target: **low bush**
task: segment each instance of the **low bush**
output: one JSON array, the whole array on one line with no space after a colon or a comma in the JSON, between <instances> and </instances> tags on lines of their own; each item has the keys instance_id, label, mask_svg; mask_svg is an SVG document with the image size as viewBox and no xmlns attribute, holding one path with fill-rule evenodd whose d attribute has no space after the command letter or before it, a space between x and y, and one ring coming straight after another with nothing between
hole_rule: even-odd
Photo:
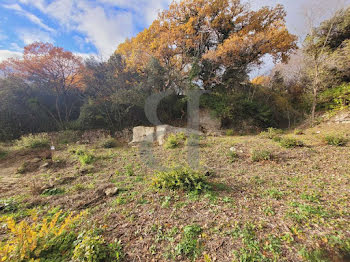
<instances>
[{"instance_id":1,"label":"low bush","mask_svg":"<svg viewBox=\"0 0 350 262\"><path fill-rule=\"evenodd\" d=\"M328 145L337 146L345 146L348 141L346 137L343 136L338 134L339 135L329 135L325 136L325 140Z\"/></svg>"},{"instance_id":2,"label":"low bush","mask_svg":"<svg viewBox=\"0 0 350 262\"><path fill-rule=\"evenodd\" d=\"M50 188L52 189L47 189L42 192L43 197L44 196L48 196L61 195L65 193L65 190L60 188Z\"/></svg>"},{"instance_id":3,"label":"low bush","mask_svg":"<svg viewBox=\"0 0 350 262\"><path fill-rule=\"evenodd\" d=\"M78 131L68 130L64 130L66 131L59 132L57 138L58 143L63 144L69 144L76 143L81 137Z\"/></svg>"},{"instance_id":4,"label":"low bush","mask_svg":"<svg viewBox=\"0 0 350 262\"><path fill-rule=\"evenodd\" d=\"M180 168L174 169L169 171L156 173L152 180L152 184L155 188L162 189L180 190L189 191L201 192L205 190L209 189L209 186L205 176L199 172L194 171L188 168Z\"/></svg>"},{"instance_id":5,"label":"low bush","mask_svg":"<svg viewBox=\"0 0 350 262\"><path fill-rule=\"evenodd\" d=\"M303 135L304 134L303 130L299 129L295 129L294 132L295 135Z\"/></svg>"},{"instance_id":6,"label":"low bush","mask_svg":"<svg viewBox=\"0 0 350 262\"><path fill-rule=\"evenodd\" d=\"M69 261L73 254L74 245L77 235L71 230L81 218L83 213L74 216L73 214L64 214L60 211L49 217L47 217L40 221L37 216L33 215L31 219L31 223L24 221L17 223L12 217L8 218L3 218L0 221L4 223L4 228L8 230L8 237L4 241L0 242L0 256L4 262L5 261Z\"/></svg>"},{"instance_id":7,"label":"low bush","mask_svg":"<svg viewBox=\"0 0 350 262\"><path fill-rule=\"evenodd\" d=\"M167 138L165 143L164 146L167 149L173 149L178 147L182 145L184 145L185 141L186 141L186 137L184 133L180 133L176 134L170 134Z\"/></svg>"},{"instance_id":8,"label":"low bush","mask_svg":"<svg viewBox=\"0 0 350 262\"><path fill-rule=\"evenodd\" d=\"M76 246L73 253L73 261L82 262L97 262L112 261L117 262L122 261L123 257L121 243L117 242L109 244L108 245L102 236L98 235L92 231L89 231L85 234L80 234L76 242Z\"/></svg>"},{"instance_id":9,"label":"low bush","mask_svg":"<svg viewBox=\"0 0 350 262\"><path fill-rule=\"evenodd\" d=\"M51 143L50 144L50 139L48 135L44 133L40 134L36 134L36 135L31 134L26 136L22 136L17 142L17 145L22 148L34 149L41 148L49 148Z\"/></svg>"},{"instance_id":10,"label":"low bush","mask_svg":"<svg viewBox=\"0 0 350 262\"><path fill-rule=\"evenodd\" d=\"M114 138L110 137L108 138L107 138L101 141L101 144L100 144L102 148L108 149L117 147L117 142Z\"/></svg>"},{"instance_id":11,"label":"low bush","mask_svg":"<svg viewBox=\"0 0 350 262\"><path fill-rule=\"evenodd\" d=\"M86 150L82 149L73 149L69 151L77 156L79 160L79 161L83 166L92 164L96 159L96 157L90 152Z\"/></svg>"},{"instance_id":12,"label":"low bush","mask_svg":"<svg viewBox=\"0 0 350 262\"><path fill-rule=\"evenodd\" d=\"M200 236L202 232L202 228L198 225L194 224L196 225L193 225L185 226L184 229L183 237L179 244L175 247L176 254L190 259L193 261L201 255L202 251L202 244L200 243L199 236Z\"/></svg>"},{"instance_id":13,"label":"low bush","mask_svg":"<svg viewBox=\"0 0 350 262\"><path fill-rule=\"evenodd\" d=\"M283 138L282 138L278 141L281 146L288 149L290 148L303 147L304 145L304 143L303 142L292 137L285 137Z\"/></svg>"},{"instance_id":14,"label":"low bush","mask_svg":"<svg viewBox=\"0 0 350 262\"><path fill-rule=\"evenodd\" d=\"M230 129L228 130L226 130L226 136L234 136L235 133L234 130Z\"/></svg>"},{"instance_id":15,"label":"low bush","mask_svg":"<svg viewBox=\"0 0 350 262\"><path fill-rule=\"evenodd\" d=\"M187 146L198 146L200 144L201 136L200 136L196 134L192 134L186 139L185 144Z\"/></svg>"},{"instance_id":16,"label":"low bush","mask_svg":"<svg viewBox=\"0 0 350 262\"><path fill-rule=\"evenodd\" d=\"M230 159L232 163L237 161L239 158L239 157L238 153L234 151L230 151L229 154Z\"/></svg>"},{"instance_id":17,"label":"low bush","mask_svg":"<svg viewBox=\"0 0 350 262\"><path fill-rule=\"evenodd\" d=\"M278 137L283 134L283 130L278 129L274 128L268 128L267 131L264 131L260 133L260 136L264 138L272 139L276 139Z\"/></svg>"},{"instance_id":18,"label":"low bush","mask_svg":"<svg viewBox=\"0 0 350 262\"><path fill-rule=\"evenodd\" d=\"M272 160L272 156L273 158L271 151L267 150L253 150L251 154L251 158L253 162L257 162L264 161Z\"/></svg>"},{"instance_id":19,"label":"low bush","mask_svg":"<svg viewBox=\"0 0 350 262\"><path fill-rule=\"evenodd\" d=\"M6 157L8 153L9 152L0 146L0 160Z\"/></svg>"}]
</instances>

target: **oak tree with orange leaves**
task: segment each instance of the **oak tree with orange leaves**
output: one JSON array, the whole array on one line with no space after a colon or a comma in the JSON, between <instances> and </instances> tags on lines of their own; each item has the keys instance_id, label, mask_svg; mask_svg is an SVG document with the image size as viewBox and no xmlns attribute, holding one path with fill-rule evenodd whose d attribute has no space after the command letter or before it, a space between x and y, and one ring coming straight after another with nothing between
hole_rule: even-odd
<instances>
[{"instance_id":1,"label":"oak tree with orange leaves","mask_svg":"<svg viewBox=\"0 0 350 262\"><path fill-rule=\"evenodd\" d=\"M72 93L77 92L84 88L82 77L83 64L82 59L71 52L67 51L60 47L56 47L49 43L44 43L36 42L25 47L22 58L11 58L5 61L0 64L0 70L6 77L13 76L23 79L27 82L34 84L43 91L49 91L55 93L55 113L42 103L38 105L49 114L62 129L69 120L76 103L72 97Z\"/></svg>"},{"instance_id":2,"label":"oak tree with orange leaves","mask_svg":"<svg viewBox=\"0 0 350 262\"><path fill-rule=\"evenodd\" d=\"M288 32L285 23L286 14L281 4L273 8L264 7L256 11L250 10L248 6L239 0L184 0L170 4L169 10L161 12L151 26L133 38L126 41L119 46L116 52L124 57L128 65L143 73L150 60L156 58L166 70L166 74L168 79L167 84L164 88L171 88L186 89L194 85L209 89L219 86L232 87L246 78L252 67L261 64L264 55L270 55L277 61L286 61L293 50L297 49L296 42L297 38Z\"/></svg>"}]
</instances>

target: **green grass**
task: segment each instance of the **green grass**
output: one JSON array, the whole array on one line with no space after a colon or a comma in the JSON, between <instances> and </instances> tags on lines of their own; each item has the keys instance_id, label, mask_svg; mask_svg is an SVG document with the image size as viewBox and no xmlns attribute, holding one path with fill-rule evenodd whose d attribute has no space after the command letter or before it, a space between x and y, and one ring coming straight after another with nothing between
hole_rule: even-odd
<instances>
[{"instance_id":1,"label":"green grass","mask_svg":"<svg viewBox=\"0 0 350 262\"><path fill-rule=\"evenodd\" d=\"M175 254L178 255L185 257L193 261L194 261L201 255L202 251L202 244L199 239L199 235L200 236L202 232L202 228L198 225L194 224L195 225L189 225L184 227L183 232L183 236L180 242L175 248Z\"/></svg>"},{"instance_id":2,"label":"green grass","mask_svg":"<svg viewBox=\"0 0 350 262\"><path fill-rule=\"evenodd\" d=\"M169 171L161 172L157 172L154 176L152 180L152 184L154 188L161 189L181 190L188 191L201 192L209 189L209 185L207 181L205 176L201 173L197 171L192 170L188 168L176 168Z\"/></svg>"},{"instance_id":3,"label":"green grass","mask_svg":"<svg viewBox=\"0 0 350 262\"><path fill-rule=\"evenodd\" d=\"M337 146L345 146L347 144L348 140L346 137L338 134L339 135L328 135L324 137L325 141L328 145Z\"/></svg>"},{"instance_id":4,"label":"green grass","mask_svg":"<svg viewBox=\"0 0 350 262\"><path fill-rule=\"evenodd\" d=\"M29 135L21 137L17 142L17 146L21 147L22 148L32 149L45 148L49 148L51 143L48 135L43 133L44 134Z\"/></svg>"},{"instance_id":5,"label":"green grass","mask_svg":"<svg viewBox=\"0 0 350 262\"><path fill-rule=\"evenodd\" d=\"M174 149L181 146L185 144L186 138L185 134L183 133L180 133L176 134L170 134L167 138L165 143L164 146L167 149Z\"/></svg>"},{"instance_id":6,"label":"green grass","mask_svg":"<svg viewBox=\"0 0 350 262\"><path fill-rule=\"evenodd\" d=\"M280 145L281 146L288 149L292 148L303 147L304 145L303 141L297 139L292 137L283 137L278 141Z\"/></svg>"},{"instance_id":7,"label":"green grass","mask_svg":"<svg viewBox=\"0 0 350 262\"><path fill-rule=\"evenodd\" d=\"M256 149L251 152L251 159L253 162L257 162L264 161L272 160L273 156L271 151L267 150L258 150Z\"/></svg>"}]
</instances>

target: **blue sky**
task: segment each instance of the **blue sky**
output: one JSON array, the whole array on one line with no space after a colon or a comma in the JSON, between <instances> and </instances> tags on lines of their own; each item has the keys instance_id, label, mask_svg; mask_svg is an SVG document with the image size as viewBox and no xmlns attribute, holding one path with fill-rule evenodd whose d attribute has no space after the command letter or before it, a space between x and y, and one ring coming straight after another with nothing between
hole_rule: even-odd
<instances>
[{"instance_id":1,"label":"blue sky","mask_svg":"<svg viewBox=\"0 0 350 262\"><path fill-rule=\"evenodd\" d=\"M106 59L125 38L134 36L145 27L149 26L156 17L159 10L166 8L172 0L0 0L0 61L11 56L20 55L24 46L35 41L49 42L83 56L95 55ZM283 4L288 12L287 23L289 28L292 32L302 36L305 32L305 24L303 12L307 6L322 6L324 11L319 11L322 15L327 16L326 11L329 11L336 6L335 2L349 2L349 0L251 0L251 8L258 8L264 5L275 5L279 3Z\"/></svg>"}]
</instances>

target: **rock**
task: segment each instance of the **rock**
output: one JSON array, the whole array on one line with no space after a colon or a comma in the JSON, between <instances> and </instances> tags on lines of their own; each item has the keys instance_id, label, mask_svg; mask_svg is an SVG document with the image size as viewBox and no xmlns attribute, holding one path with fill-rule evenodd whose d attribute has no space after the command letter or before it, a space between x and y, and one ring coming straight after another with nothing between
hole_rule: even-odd
<instances>
[{"instance_id":1,"label":"rock","mask_svg":"<svg viewBox=\"0 0 350 262\"><path fill-rule=\"evenodd\" d=\"M188 135L205 135L201 132L193 129L181 128L171 126L167 125L159 125L161 126L151 127L145 127L141 126L133 128L133 140L129 143L132 145L140 143L153 143L157 141L158 145L163 145L165 142L167 137L171 134L184 133Z\"/></svg>"},{"instance_id":2,"label":"rock","mask_svg":"<svg viewBox=\"0 0 350 262\"><path fill-rule=\"evenodd\" d=\"M113 187L115 188L107 188L104 193L105 193L106 196L109 197L113 196L117 194L119 190L117 187Z\"/></svg>"},{"instance_id":3,"label":"rock","mask_svg":"<svg viewBox=\"0 0 350 262\"><path fill-rule=\"evenodd\" d=\"M150 143L154 143L155 139L155 127L151 127L139 126L134 128L133 129L133 139L131 143L129 144L141 143L145 143L149 142Z\"/></svg>"},{"instance_id":4,"label":"rock","mask_svg":"<svg viewBox=\"0 0 350 262\"><path fill-rule=\"evenodd\" d=\"M41 162L41 159L39 158L34 158L34 159L30 161L33 163L37 163Z\"/></svg>"},{"instance_id":5,"label":"rock","mask_svg":"<svg viewBox=\"0 0 350 262\"><path fill-rule=\"evenodd\" d=\"M242 155L243 151L244 150L240 150L234 147L232 147L231 146L230 151L236 153L241 153Z\"/></svg>"},{"instance_id":6,"label":"rock","mask_svg":"<svg viewBox=\"0 0 350 262\"><path fill-rule=\"evenodd\" d=\"M50 163L48 162L44 163L40 168L48 168L50 165Z\"/></svg>"}]
</instances>

